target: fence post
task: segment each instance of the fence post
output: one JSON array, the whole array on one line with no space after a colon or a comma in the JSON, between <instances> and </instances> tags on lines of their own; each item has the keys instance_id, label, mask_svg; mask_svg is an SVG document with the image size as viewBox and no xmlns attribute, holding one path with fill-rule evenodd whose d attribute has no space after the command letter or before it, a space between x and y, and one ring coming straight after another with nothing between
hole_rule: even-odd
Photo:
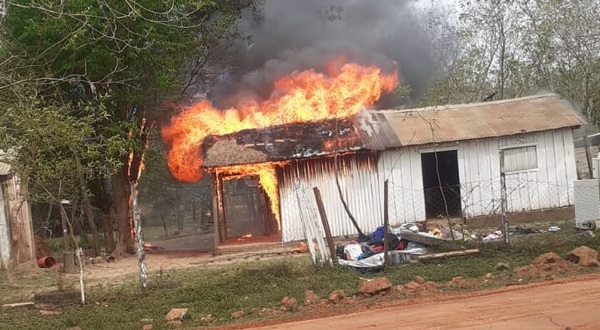
<instances>
[{"instance_id":1,"label":"fence post","mask_svg":"<svg viewBox=\"0 0 600 330\"><path fill-rule=\"evenodd\" d=\"M313 187L313 190L318 208L323 227L330 253L331 266L336 265L337 261L336 251L328 220L319 189L317 187Z\"/></svg>"},{"instance_id":2,"label":"fence post","mask_svg":"<svg viewBox=\"0 0 600 330\"><path fill-rule=\"evenodd\" d=\"M388 238L389 232L389 216L388 193L388 182L387 178L384 182L384 205L383 209L384 213L384 267L388 267L389 263L389 236Z\"/></svg>"},{"instance_id":3,"label":"fence post","mask_svg":"<svg viewBox=\"0 0 600 330\"><path fill-rule=\"evenodd\" d=\"M507 196L506 179L504 159L504 151L500 149L500 166L501 200L502 222L502 227L503 241L506 245L510 243L509 234L509 226L507 210L508 209Z\"/></svg>"}]
</instances>

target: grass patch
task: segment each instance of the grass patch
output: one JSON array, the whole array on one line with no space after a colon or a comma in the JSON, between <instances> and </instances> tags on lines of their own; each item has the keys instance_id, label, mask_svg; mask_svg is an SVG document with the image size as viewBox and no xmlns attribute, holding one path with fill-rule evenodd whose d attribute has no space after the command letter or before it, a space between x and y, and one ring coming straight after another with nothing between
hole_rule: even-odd
<instances>
[{"instance_id":1,"label":"grass patch","mask_svg":"<svg viewBox=\"0 0 600 330\"><path fill-rule=\"evenodd\" d=\"M447 282L455 276L470 278L481 277L488 273L499 273L493 269L498 262L504 262L515 268L529 264L538 255L551 251L563 254L582 244L600 250L600 237L576 237L573 229L565 229L561 232L515 237L511 246L493 243L476 246L482 251L479 255L438 260L420 264L392 267L381 273L363 275L344 268L330 269L326 268L316 269L310 265L308 258L294 258L272 261L245 263L218 268L172 270L167 272L152 275L150 279L151 287L143 292L138 288L137 279L132 279L122 285L91 288L88 293L88 305L64 307L62 316L43 316L30 310L6 309L0 315L0 329L20 328L57 329L78 325L85 329L141 329L140 319L147 318L154 320L154 329L167 329L164 317L171 308L189 308L189 318L184 321L185 328L196 328L203 324L201 319L209 314L214 318L212 325L236 322L231 316L232 312L243 310L246 314L245 321L267 317L252 313L253 309L279 308L281 298L285 296L294 297L302 304L305 290L311 289L324 298L333 290L341 289L350 295L356 294L358 277L387 276L394 285L407 283L418 276L437 282ZM271 317L284 317L280 314Z\"/></svg>"}]
</instances>

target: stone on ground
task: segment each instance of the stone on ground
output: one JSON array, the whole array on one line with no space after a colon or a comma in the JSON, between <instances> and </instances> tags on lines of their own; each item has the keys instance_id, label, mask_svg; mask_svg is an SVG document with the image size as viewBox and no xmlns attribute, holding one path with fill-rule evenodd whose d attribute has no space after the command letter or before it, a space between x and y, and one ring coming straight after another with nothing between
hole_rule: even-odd
<instances>
[{"instance_id":1,"label":"stone on ground","mask_svg":"<svg viewBox=\"0 0 600 330\"><path fill-rule=\"evenodd\" d=\"M180 320L184 318L188 311L188 309L184 308L174 308L165 316L165 320L169 321L173 321Z\"/></svg>"},{"instance_id":2,"label":"stone on ground","mask_svg":"<svg viewBox=\"0 0 600 330\"><path fill-rule=\"evenodd\" d=\"M509 265L505 263L500 262L496 264L495 269L499 271L505 270L509 269Z\"/></svg>"},{"instance_id":3,"label":"stone on ground","mask_svg":"<svg viewBox=\"0 0 600 330\"><path fill-rule=\"evenodd\" d=\"M563 259L557 254L553 252L549 252L541 255L536 258L532 263L537 265L544 264L548 264L555 263Z\"/></svg>"},{"instance_id":4,"label":"stone on ground","mask_svg":"<svg viewBox=\"0 0 600 330\"><path fill-rule=\"evenodd\" d=\"M598 260L598 252L595 250L586 246L582 246L575 249L567 254L566 259L576 263L583 267L600 267L600 263Z\"/></svg>"},{"instance_id":5,"label":"stone on ground","mask_svg":"<svg viewBox=\"0 0 600 330\"><path fill-rule=\"evenodd\" d=\"M346 298L346 295L344 290L336 290L332 292L331 292L328 297L328 301L335 304L342 301Z\"/></svg>"},{"instance_id":6,"label":"stone on ground","mask_svg":"<svg viewBox=\"0 0 600 330\"><path fill-rule=\"evenodd\" d=\"M391 281L385 277L380 277L372 279L366 279L360 278L358 288L358 293L362 294L373 295L378 293L382 291L386 291L391 289L392 285Z\"/></svg>"},{"instance_id":7,"label":"stone on ground","mask_svg":"<svg viewBox=\"0 0 600 330\"><path fill-rule=\"evenodd\" d=\"M231 315L232 318L236 319L241 318L245 316L245 312L242 310L234 312Z\"/></svg>"},{"instance_id":8,"label":"stone on ground","mask_svg":"<svg viewBox=\"0 0 600 330\"><path fill-rule=\"evenodd\" d=\"M305 290L305 299L304 304L305 306L312 305L317 305L319 304L321 300L319 296L314 293L315 292L311 290L307 290L306 292Z\"/></svg>"}]
</instances>

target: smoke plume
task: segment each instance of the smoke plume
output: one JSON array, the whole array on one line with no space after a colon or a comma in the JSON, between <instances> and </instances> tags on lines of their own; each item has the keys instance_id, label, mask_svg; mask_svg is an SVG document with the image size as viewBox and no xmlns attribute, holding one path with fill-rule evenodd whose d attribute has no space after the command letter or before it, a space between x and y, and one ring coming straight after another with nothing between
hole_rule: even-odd
<instances>
[{"instance_id":1,"label":"smoke plume","mask_svg":"<svg viewBox=\"0 0 600 330\"><path fill-rule=\"evenodd\" d=\"M234 65L209 91L209 97L222 105L227 105L226 96L243 91L264 98L269 91L267 87L277 78L294 71L312 68L321 71L325 63L333 57L344 55L347 59L360 64L375 64L387 72L397 68L400 74L401 83L409 86L412 91L411 97L418 97L426 87L433 68L428 41L423 29L418 25L418 16L410 1L396 0L379 0L375 1L357 0L265 0L258 13L248 11L242 13L239 23L241 32L251 37L251 42L240 42L234 46ZM388 99L387 106L391 105Z\"/></svg>"}]
</instances>

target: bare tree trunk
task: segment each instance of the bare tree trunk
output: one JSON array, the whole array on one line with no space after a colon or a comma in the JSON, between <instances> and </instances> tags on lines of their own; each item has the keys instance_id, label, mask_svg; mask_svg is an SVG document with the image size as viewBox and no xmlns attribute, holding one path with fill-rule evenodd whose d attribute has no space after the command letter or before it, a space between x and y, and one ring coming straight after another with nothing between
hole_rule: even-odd
<instances>
[{"instance_id":1,"label":"bare tree trunk","mask_svg":"<svg viewBox=\"0 0 600 330\"><path fill-rule=\"evenodd\" d=\"M165 213L161 212L160 216L162 223L165 235L165 237L168 237L168 231L164 216L164 214Z\"/></svg>"},{"instance_id":2,"label":"bare tree trunk","mask_svg":"<svg viewBox=\"0 0 600 330\"><path fill-rule=\"evenodd\" d=\"M174 211L177 223L178 229L179 232L182 233L184 228L184 222L183 215L181 209L181 197L182 193L181 191L181 187L178 185L176 189L176 198L174 207Z\"/></svg>"},{"instance_id":3,"label":"bare tree trunk","mask_svg":"<svg viewBox=\"0 0 600 330\"><path fill-rule=\"evenodd\" d=\"M135 253L136 251L132 235L133 233L133 228L130 222L129 211L129 200L130 196L129 189L129 184L125 178L126 175L121 171L116 174L112 177L113 199L112 203L115 209L116 220L119 237L116 250L117 250L117 256L122 257L125 252L131 253Z\"/></svg>"},{"instance_id":4,"label":"bare tree trunk","mask_svg":"<svg viewBox=\"0 0 600 330\"><path fill-rule=\"evenodd\" d=\"M116 220L116 213L112 204L112 177L104 177L98 184L99 191L96 192L96 198L98 198L98 203L101 207L102 228L104 232L105 241L106 247L111 253L116 250L116 243L114 233L114 220Z\"/></svg>"},{"instance_id":5,"label":"bare tree trunk","mask_svg":"<svg viewBox=\"0 0 600 330\"><path fill-rule=\"evenodd\" d=\"M114 232L113 224L111 216L109 210L105 210L102 215L102 220L106 244L106 248L111 252L115 250L116 248L116 244L113 232Z\"/></svg>"},{"instance_id":6,"label":"bare tree trunk","mask_svg":"<svg viewBox=\"0 0 600 330\"><path fill-rule=\"evenodd\" d=\"M52 213L53 209L53 205L52 203L48 203L48 211L44 221L44 225L45 229L43 232L42 237L45 239L51 238L48 235L48 230L50 227L50 220Z\"/></svg>"},{"instance_id":7,"label":"bare tree trunk","mask_svg":"<svg viewBox=\"0 0 600 330\"><path fill-rule=\"evenodd\" d=\"M92 234L93 247L95 255L97 256L99 255L100 243L98 230L95 221L94 212L88 195L87 186L87 181L83 173L80 172L79 175L80 187L84 204L84 209L88 223L89 228Z\"/></svg>"},{"instance_id":8,"label":"bare tree trunk","mask_svg":"<svg viewBox=\"0 0 600 330\"><path fill-rule=\"evenodd\" d=\"M504 27L504 17L502 17L502 21L500 23L500 36L501 40L500 61L500 100L504 99L505 95L505 67L506 45L506 39Z\"/></svg>"},{"instance_id":9,"label":"bare tree trunk","mask_svg":"<svg viewBox=\"0 0 600 330\"><path fill-rule=\"evenodd\" d=\"M192 222L195 223L196 223L196 200L194 196L192 199L192 219L193 217Z\"/></svg>"},{"instance_id":10,"label":"bare tree trunk","mask_svg":"<svg viewBox=\"0 0 600 330\"><path fill-rule=\"evenodd\" d=\"M57 200L59 204L61 219L62 234L63 242L63 252L66 252L70 250L68 232L67 220L68 214L67 216L66 212L60 203L62 203L62 196L61 198L62 190L62 181L59 181L59 186L58 191Z\"/></svg>"},{"instance_id":11,"label":"bare tree trunk","mask_svg":"<svg viewBox=\"0 0 600 330\"><path fill-rule=\"evenodd\" d=\"M73 231L73 235L78 234L80 238L81 246L89 246L89 242L84 225L83 220L83 211L78 209L79 201L73 201L71 207L71 215L70 217ZM80 214L77 218L76 214L79 210ZM77 243L75 243L77 249ZM74 239L75 242L75 238Z\"/></svg>"}]
</instances>

